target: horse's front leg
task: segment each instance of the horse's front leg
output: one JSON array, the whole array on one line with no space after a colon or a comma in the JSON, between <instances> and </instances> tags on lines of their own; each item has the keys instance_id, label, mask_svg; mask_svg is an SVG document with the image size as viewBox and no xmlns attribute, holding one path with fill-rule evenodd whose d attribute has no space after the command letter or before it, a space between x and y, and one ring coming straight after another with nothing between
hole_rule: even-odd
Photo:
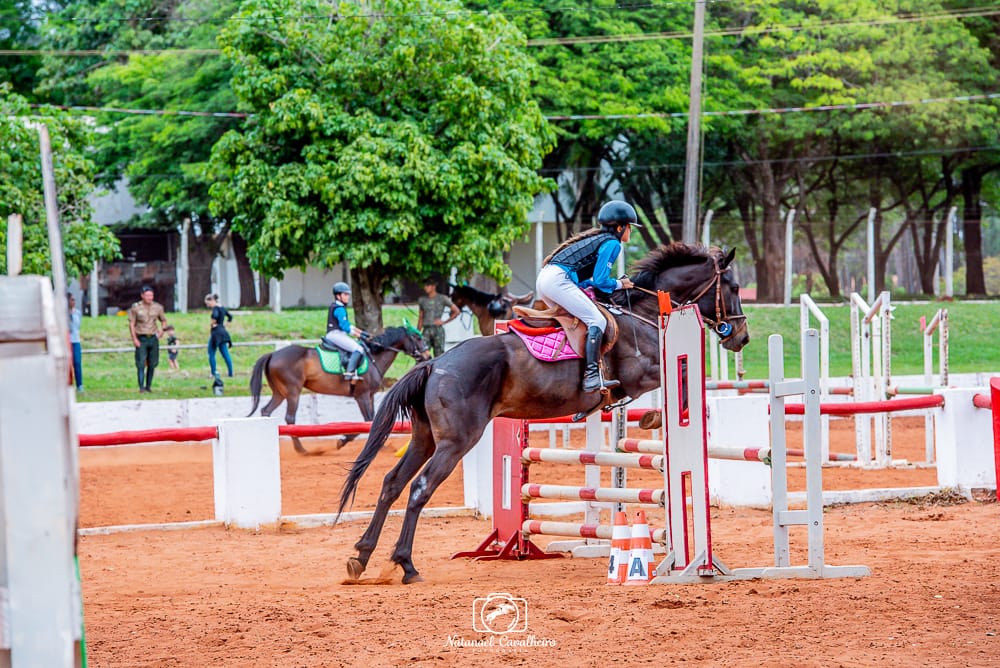
<instances>
[{"instance_id":1,"label":"horse's front leg","mask_svg":"<svg viewBox=\"0 0 1000 668\"><path fill-rule=\"evenodd\" d=\"M362 414L363 420L370 423L374 417L374 389L368 389L356 395L355 399ZM347 434L339 436L338 450L350 442L357 438L358 434Z\"/></svg>"},{"instance_id":2,"label":"horse's front leg","mask_svg":"<svg viewBox=\"0 0 1000 668\"><path fill-rule=\"evenodd\" d=\"M461 457L460 450L454 448L454 444L438 444L438 448L426 467L413 482L399 537L390 560L402 567L404 573L402 582L406 584L421 582L422 579L412 562L412 546L419 515L439 485L451 474Z\"/></svg>"},{"instance_id":3,"label":"horse's front leg","mask_svg":"<svg viewBox=\"0 0 1000 668\"><path fill-rule=\"evenodd\" d=\"M434 449L433 441L429 429L426 425L422 429L414 423L411 441L406 453L398 463L386 474L375 510L364 534L354 546L358 553L357 557L350 558L347 565L349 576L356 581L364 571L376 546L389 510L407 484L427 461Z\"/></svg>"}]
</instances>

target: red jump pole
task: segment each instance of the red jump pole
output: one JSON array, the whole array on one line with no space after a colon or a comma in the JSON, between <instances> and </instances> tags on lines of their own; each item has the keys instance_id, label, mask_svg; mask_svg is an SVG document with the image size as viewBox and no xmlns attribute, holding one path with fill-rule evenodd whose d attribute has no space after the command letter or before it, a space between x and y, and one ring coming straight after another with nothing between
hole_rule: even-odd
<instances>
[{"instance_id":1,"label":"red jump pole","mask_svg":"<svg viewBox=\"0 0 1000 668\"><path fill-rule=\"evenodd\" d=\"M942 406L945 399L939 395L931 395L881 401L861 402L823 403L819 407L821 414L830 415L850 415L889 412L932 408ZM786 404L786 414L804 415L804 404Z\"/></svg>"}]
</instances>

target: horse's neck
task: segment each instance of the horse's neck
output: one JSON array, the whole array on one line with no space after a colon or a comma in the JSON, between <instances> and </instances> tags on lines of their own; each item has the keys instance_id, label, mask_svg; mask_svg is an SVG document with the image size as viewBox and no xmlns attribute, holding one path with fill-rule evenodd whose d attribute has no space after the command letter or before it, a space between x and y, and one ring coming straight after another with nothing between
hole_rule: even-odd
<instances>
[{"instance_id":1,"label":"horse's neck","mask_svg":"<svg viewBox=\"0 0 1000 668\"><path fill-rule=\"evenodd\" d=\"M378 368L382 376L384 377L386 371L391 365L397 356L398 352L385 347L381 351L371 354L372 363Z\"/></svg>"}]
</instances>

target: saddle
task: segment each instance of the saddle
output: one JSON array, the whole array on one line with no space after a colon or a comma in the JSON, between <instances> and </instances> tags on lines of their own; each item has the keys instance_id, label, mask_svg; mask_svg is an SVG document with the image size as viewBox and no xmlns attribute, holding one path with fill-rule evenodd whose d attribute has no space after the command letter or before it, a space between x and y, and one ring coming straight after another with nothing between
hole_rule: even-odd
<instances>
[{"instance_id":1,"label":"saddle","mask_svg":"<svg viewBox=\"0 0 1000 668\"><path fill-rule=\"evenodd\" d=\"M512 328L527 336L545 336L561 329L565 334L567 343L576 355L572 358L585 356L585 343L588 329L583 322L560 306L542 309L532 308L524 306L513 306L514 314L520 318L522 322L511 321ZM607 322L601 347L601 356L612 349L619 336L619 328L616 320L608 310L599 304L595 304Z\"/></svg>"},{"instance_id":2,"label":"saddle","mask_svg":"<svg viewBox=\"0 0 1000 668\"><path fill-rule=\"evenodd\" d=\"M328 373L341 375L346 367L351 353L340 348L332 348L322 343L314 347L319 357L322 369ZM356 371L359 377L368 371L369 359L370 352L366 349L363 358Z\"/></svg>"}]
</instances>

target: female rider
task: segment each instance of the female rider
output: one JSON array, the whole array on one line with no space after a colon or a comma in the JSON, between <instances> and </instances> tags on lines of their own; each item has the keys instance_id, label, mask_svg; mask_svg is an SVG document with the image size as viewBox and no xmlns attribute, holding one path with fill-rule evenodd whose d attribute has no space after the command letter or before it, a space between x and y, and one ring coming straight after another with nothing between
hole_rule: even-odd
<instances>
[{"instance_id":1,"label":"female rider","mask_svg":"<svg viewBox=\"0 0 1000 668\"><path fill-rule=\"evenodd\" d=\"M620 381L601 378L599 363L600 346L607 323L594 303L581 288L590 286L607 293L633 287L630 278L614 279L610 273L624 243L629 240L631 225L638 225L636 210L624 201L612 201L603 205L598 214L598 222L601 227L574 236L555 249L545 260L536 282L536 295L551 307L558 305L581 320L587 327L584 373L582 387L585 392L617 386Z\"/></svg>"}]
</instances>

